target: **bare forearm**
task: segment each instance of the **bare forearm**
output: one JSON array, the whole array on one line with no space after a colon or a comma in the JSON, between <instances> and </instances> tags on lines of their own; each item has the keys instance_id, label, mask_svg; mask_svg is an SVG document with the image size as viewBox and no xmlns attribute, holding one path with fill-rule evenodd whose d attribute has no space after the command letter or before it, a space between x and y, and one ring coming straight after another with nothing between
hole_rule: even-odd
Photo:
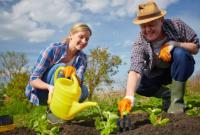
<instances>
[{"instance_id":1,"label":"bare forearm","mask_svg":"<svg viewBox=\"0 0 200 135\"><path fill-rule=\"evenodd\" d=\"M196 44L192 43L180 42L179 43L179 47L185 48L187 50L192 54L197 54L199 50Z\"/></svg>"},{"instance_id":2,"label":"bare forearm","mask_svg":"<svg viewBox=\"0 0 200 135\"><path fill-rule=\"evenodd\" d=\"M49 85L50 84L45 83L45 82L38 78L39 79L34 80L30 82L31 86L37 89L47 90Z\"/></svg>"},{"instance_id":3,"label":"bare forearm","mask_svg":"<svg viewBox=\"0 0 200 135\"><path fill-rule=\"evenodd\" d=\"M130 95L134 96L136 90L140 82L141 76L141 75L134 71L130 71L128 75L127 86L126 92L126 96L130 96Z\"/></svg>"}]
</instances>

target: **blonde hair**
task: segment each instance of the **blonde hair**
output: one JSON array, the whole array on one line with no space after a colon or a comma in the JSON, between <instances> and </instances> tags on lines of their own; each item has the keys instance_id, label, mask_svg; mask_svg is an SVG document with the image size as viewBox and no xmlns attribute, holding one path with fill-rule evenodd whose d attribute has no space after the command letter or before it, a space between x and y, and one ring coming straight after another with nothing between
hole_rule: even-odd
<instances>
[{"instance_id":1,"label":"blonde hair","mask_svg":"<svg viewBox=\"0 0 200 135\"><path fill-rule=\"evenodd\" d=\"M62 43L67 44L69 44L69 39L70 41L69 37L70 32L72 34L82 31L89 31L91 36L92 34L92 32L90 28L87 24L82 23L78 23L74 25L73 25L70 30L68 34L64 39L62 42Z\"/></svg>"}]
</instances>

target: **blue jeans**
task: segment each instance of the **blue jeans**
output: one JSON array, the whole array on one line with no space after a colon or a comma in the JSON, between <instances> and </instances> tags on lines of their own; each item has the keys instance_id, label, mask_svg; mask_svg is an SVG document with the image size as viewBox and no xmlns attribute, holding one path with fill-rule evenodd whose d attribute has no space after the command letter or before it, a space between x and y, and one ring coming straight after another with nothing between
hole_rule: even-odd
<instances>
[{"instance_id":1,"label":"blue jeans","mask_svg":"<svg viewBox=\"0 0 200 135\"><path fill-rule=\"evenodd\" d=\"M56 64L50 68L50 69L45 72L42 78L43 81L49 84L54 85L54 74L57 68L61 66L65 66L65 64L63 63L59 63L57 64ZM47 90L43 90L37 89L36 93L39 99L40 105L46 105L47 103L48 96L48 92ZM83 102L88 96L89 95L88 88L84 85L81 86L81 92L82 90L79 102ZM62 77L61 73L60 75L59 73L58 77Z\"/></svg>"},{"instance_id":2,"label":"blue jeans","mask_svg":"<svg viewBox=\"0 0 200 135\"><path fill-rule=\"evenodd\" d=\"M148 78L144 76L142 76L140 85L136 91L136 93L140 94L141 95L150 97L151 96L155 96L155 95L161 87L162 85L166 85L171 83L173 78L174 81L186 82L187 80L192 74L194 70L194 66L195 62L192 55L186 50L182 48L177 48L179 47L175 48L174 48L172 52L172 62L170 68L166 69L163 69L163 74L160 76L153 78Z\"/></svg>"}]
</instances>

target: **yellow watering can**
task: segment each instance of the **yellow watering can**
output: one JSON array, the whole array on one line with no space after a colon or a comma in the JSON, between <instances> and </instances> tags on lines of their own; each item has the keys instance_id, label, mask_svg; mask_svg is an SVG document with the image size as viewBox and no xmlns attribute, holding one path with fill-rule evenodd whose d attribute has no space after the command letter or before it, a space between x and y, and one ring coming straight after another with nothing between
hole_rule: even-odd
<instances>
[{"instance_id":1,"label":"yellow watering can","mask_svg":"<svg viewBox=\"0 0 200 135\"><path fill-rule=\"evenodd\" d=\"M93 106L97 106L97 103L95 102L86 102L80 103L78 102L80 98L81 93L81 89L79 85L79 83L76 77L75 73L71 75L71 77L70 79L66 78L58 78L58 73L61 71L65 71L63 70L67 67L59 67L56 71L54 77L54 89L52 97L50 101L50 109L54 115L58 117L59 118L66 120L70 120L74 118L77 113L88 107Z\"/></svg>"}]
</instances>

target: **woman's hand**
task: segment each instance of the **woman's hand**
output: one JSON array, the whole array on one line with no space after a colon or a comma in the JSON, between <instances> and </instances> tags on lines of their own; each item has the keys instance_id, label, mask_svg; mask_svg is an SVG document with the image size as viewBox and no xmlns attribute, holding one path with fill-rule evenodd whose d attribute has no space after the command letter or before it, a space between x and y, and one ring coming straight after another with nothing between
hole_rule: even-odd
<instances>
[{"instance_id":1,"label":"woman's hand","mask_svg":"<svg viewBox=\"0 0 200 135\"><path fill-rule=\"evenodd\" d=\"M72 66L66 66L63 70L64 76L67 78L71 76L72 74L76 74L76 68Z\"/></svg>"},{"instance_id":2,"label":"woman's hand","mask_svg":"<svg viewBox=\"0 0 200 135\"><path fill-rule=\"evenodd\" d=\"M48 85L48 89L49 93L48 94L48 98L47 103L50 104L51 100L53 95L54 87L53 85Z\"/></svg>"}]
</instances>

